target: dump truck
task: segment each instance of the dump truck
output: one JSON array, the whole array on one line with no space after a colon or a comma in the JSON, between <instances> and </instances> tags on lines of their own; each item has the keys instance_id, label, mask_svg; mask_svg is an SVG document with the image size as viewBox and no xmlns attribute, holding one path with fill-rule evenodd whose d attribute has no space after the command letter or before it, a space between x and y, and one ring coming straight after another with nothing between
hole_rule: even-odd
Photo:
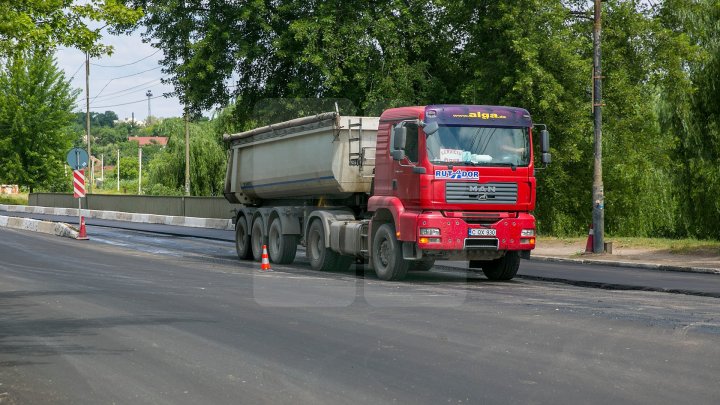
<instances>
[{"instance_id":1,"label":"dump truck","mask_svg":"<svg viewBox=\"0 0 720 405\"><path fill-rule=\"evenodd\" d=\"M266 244L271 263L288 264L295 260L298 246L302 245L312 268L318 270L346 270L355 262L367 263L381 280L402 280L409 271L425 271L432 268L436 260L467 260L470 269L481 270L490 280L510 280L516 275L522 257L527 257L535 246L536 220L532 214L536 201L536 170L533 152L533 132L534 126L527 110L513 107L476 105L429 105L387 109L378 117L343 116L336 111L281 122L223 137L228 146L228 161L224 189L226 199L237 206L234 218L236 247L238 258L259 260ZM540 129L541 164L550 163L548 130Z\"/></svg>"}]
</instances>

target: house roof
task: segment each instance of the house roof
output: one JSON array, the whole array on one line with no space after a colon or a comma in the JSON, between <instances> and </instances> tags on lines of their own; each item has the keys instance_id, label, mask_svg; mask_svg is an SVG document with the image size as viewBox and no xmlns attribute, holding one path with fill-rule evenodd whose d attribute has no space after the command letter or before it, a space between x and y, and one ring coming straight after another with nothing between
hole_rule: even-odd
<instances>
[{"instance_id":1,"label":"house roof","mask_svg":"<svg viewBox=\"0 0 720 405\"><path fill-rule=\"evenodd\" d=\"M144 146L148 145L157 144L162 146L166 146L168 141L168 137L141 137L136 136L132 137L128 137L128 141L137 141L139 144L139 146Z\"/></svg>"}]
</instances>

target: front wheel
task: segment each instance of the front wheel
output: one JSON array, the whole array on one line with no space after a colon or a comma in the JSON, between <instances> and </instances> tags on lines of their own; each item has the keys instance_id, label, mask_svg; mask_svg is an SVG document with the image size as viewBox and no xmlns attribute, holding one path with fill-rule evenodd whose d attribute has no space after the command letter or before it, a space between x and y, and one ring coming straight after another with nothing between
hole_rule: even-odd
<instances>
[{"instance_id":1,"label":"front wheel","mask_svg":"<svg viewBox=\"0 0 720 405\"><path fill-rule=\"evenodd\" d=\"M402 250L400 246L400 242L396 239L394 226L391 224L383 224L378 229L375 235L372 246L373 252L372 259L374 268L378 278L388 281L398 281L404 279L407 273L409 266L408 261L404 260L402 256Z\"/></svg>"},{"instance_id":2,"label":"front wheel","mask_svg":"<svg viewBox=\"0 0 720 405\"><path fill-rule=\"evenodd\" d=\"M509 251L501 258L490 261L482 262L482 271L489 280L498 281L502 281L511 280L516 275L519 268L520 260L519 252L515 251Z\"/></svg>"}]
</instances>

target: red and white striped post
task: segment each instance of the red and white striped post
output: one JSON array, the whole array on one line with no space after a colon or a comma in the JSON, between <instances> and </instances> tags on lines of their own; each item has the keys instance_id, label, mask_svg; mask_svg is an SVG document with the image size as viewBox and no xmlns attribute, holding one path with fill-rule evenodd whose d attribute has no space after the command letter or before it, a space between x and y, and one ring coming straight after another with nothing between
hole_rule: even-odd
<instances>
[{"instance_id":1,"label":"red and white striped post","mask_svg":"<svg viewBox=\"0 0 720 405\"><path fill-rule=\"evenodd\" d=\"M81 200L85 195L85 182L84 169L79 170L73 170L73 179L74 197L78 199L79 209L78 207L79 225L79 233L76 239L83 240L87 240L86 230L85 228L84 219L81 214Z\"/></svg>"}]
</instances>

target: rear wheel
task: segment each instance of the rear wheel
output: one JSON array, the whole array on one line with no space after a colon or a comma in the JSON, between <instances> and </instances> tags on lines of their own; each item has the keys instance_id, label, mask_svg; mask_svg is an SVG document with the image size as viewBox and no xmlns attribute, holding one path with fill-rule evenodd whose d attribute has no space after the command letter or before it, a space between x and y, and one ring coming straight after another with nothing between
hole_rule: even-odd
<instances>
[{"instance_id":1,"label":"rear wheel","mask_svg":"<svg viewBox=\"0 0 720 405\"><path fill-rule=\"evenodd\" d=\"M311 224L308 230L307 239L306 255L310 262L311 266L314 270L325 271L347 271L353 262L354 258L350 256L345 256L333 251L329 248L325 247L325 233L324 228L320 220L314 220Z\"/></svg>"},{"instance_id":2,"label":"rear wheel","mask_svg":"<svg viewBox=\"0 0 720 405\"><path fill-rule=\"evenodd\" d=\"M297 247L297 237L294 235L283 235L281 221L279 218L275 218L272 222L268 234L268 251L270 260L274 263L283 264L289 264L293 262L296 255Z\"/></svg>"},{"instance_id":3,"label":"rear wheel","mask_svg":"<svg viewBox=\"0 0 720 405\"><path fill-rule=\"evenodd\" d=\"M516 275L519 268L520 258L518 251L509 251L501 258L490 261L482 262L482 271L489 280L498 281L502 281L511 280Z\"/></svg>"},{"instance_id":4,"label":"rear wheel","mask_svg":"<svg viewBox=\"0 0 720 405\"><path fill-rule=\"evenodd\" d=\"M253 222L251 234L251 241L252 255L255 261L260 261L262 257L262 247L265 243L263 236L263 222L261 218L257 218Z\"/></svg>"},{"instance_id":5,"label":"rear wheel","mask_svg":"<svg viewBox=\"0 0 720 405\"><path fill-rule=\"evenodd\" d=\"M250 259L252 256L252 251L250 245L250 236L248 230L248 226L246 218L243 216L237 219L235 233L236 251L239 258L243 260Z\"/></svg>"},{"instance_id":6,"label":"rear wheel","mask_svg":"<svg viewBox=\"0 0 720 405\"><path fill-rule=\"evenodd\" d=\"M379 228L375 235L372 246L373 246L372 256L373 266L378 277L383 280L390 281L396 281L404 279L407 273L409 266L408 261L404 260L402 256L402 250L398 241L395 235L395 227L391 224L382 224Z\"/></svg>"}]
</instances>

